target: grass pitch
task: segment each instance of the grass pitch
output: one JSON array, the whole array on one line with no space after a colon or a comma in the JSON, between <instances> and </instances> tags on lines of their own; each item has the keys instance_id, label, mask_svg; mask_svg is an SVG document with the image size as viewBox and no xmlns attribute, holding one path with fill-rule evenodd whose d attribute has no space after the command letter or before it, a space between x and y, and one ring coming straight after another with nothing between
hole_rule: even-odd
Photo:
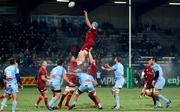
<instances>
[{"instance_id":1,"label":"grass pitch","mask_svg":"<svg viewBox=\"0 0 180 112\"><path fill-rule=\"evenodd\" d=\"M127 89L123 88L121 91L120 95L121 103L121 109L118 111L142 111L140 112L149 111L149 112L156 111L163 111L176 112L180 112L180 89L178 88L164 88L162 92L160 93L170 99L171 99L172 103L170 107L169 108L165 108L165 102L161 101L164 107L164 108L160 109L154 109L152 100L148 97L139 98L139 95L141 91L142 90L137 88L131 89ZM37 110L34 105L38 97L39 93L35 87L25 87L24 90L20 91L19 94L18 99L16 112L48 112L48 111L44 105L43 99L42 101L41 101L39 109ZM97 94L100 98L101 102L103 106L103 110L100 111L105 112L113 112L111 109L111 108L114 104L114 100L112 95L111 94L111 88L96 88ZM88 97L86 93L83 94L83 95L79 97L79 100L75 109L71 110L71 112L77 111L86 112L94 111L98 111L97 109L93 108L93 104L91 100ZM11 112L11 101L12 100L8 101L7 106L4 111L7 112ZM63 109L61 110L56 110L52 111L55 112L64 111L65 112L69 110ZM51 98L52 93L49 89L49 101ZM73 98L72 96L71 102L73 102ZM3 90L0 92L3 93Z\"/></svg>"}]
</instances>

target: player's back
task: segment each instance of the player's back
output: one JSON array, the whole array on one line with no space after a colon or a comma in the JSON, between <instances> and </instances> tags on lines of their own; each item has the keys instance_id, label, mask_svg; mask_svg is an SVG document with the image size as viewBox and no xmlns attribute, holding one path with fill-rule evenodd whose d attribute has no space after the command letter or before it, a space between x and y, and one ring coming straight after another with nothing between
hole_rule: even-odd
<instances>
[{"instance_id":1,"label":"player's back","mask_svg":"<svg viewBox=\"0 0 180 112\"><path fill-rule=\"evenodd\" d=\"M50 74L50 78L51 82L61 83L63 79L62 76L63 78L63 76L66 72L65 68L61 66L56 66L58 67L53 68Z\"/></svg>"},{"instance_id":2,"label":"player's back","mask_svg":"<svg viewBox=\"0 0 180 112\"><path fill-rule=\"evenodd\" d=\"M10 84L17 83L16 74L19 73L19 70L16 65L11 65L7 67L7 69L6 67L4 71L6 76L7 82L7 84Z\"/></svg>"},{"instance_id":3,"label":"player's back","mask_svg":"<svg viewBox=\"0 0 180 112\"><path fill-rule=\"evenodd\" d=\"M154 73L157 71L159 71L159 75L158 80L164 79L163 75L163 71L160 65L158 64L154 64L152 68Z\"/></svg>"},{"instance_id":4,"label":"player's back","mask_svg":"<svg viewBox=\"0 0 180 112\"><path fill-rule=\"evenodd\" d=\"M89 41L95 42L94 41L96 34L97 36L97 31L94 29L89 30L86 34L86 42Z\"/></svg>"},{"instance_id":5,"label":"player's back","mask_svg":"<svg viewBox=\"0 0 180 112\"><path fill-rule=\"evenodd\" d=\"M86 73L77 73L78 78L80 79L81 85L86 86L86 85L91 86L93 86L94 80L94 78L90 75Z\"/></svg>"}]
</instances>

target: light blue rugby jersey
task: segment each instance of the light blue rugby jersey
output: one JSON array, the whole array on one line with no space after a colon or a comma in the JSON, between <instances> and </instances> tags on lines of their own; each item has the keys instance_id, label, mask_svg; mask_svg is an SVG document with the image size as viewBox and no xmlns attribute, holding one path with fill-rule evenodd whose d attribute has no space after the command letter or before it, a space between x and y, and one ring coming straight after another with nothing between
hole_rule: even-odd
<instances>
[{"instance_id":1,"label":"light blue rugby jersey","mask_svg":"<svg viewBox=\"0 0 180 112\"><path fill-rule=\"evenodd\" d=\"M12 80L7 81L7 84L17 84L16 74L19 74L19 70L17 66L15 65L11 65L7 67L6 67L4 71L5 73L6 78L11 78Z\"/></svg>"},{"instance_id":2,"label":"light blue rugby jersey","mask_svg":"<svg viewBox=\"0 0 180 112\"><path fill-rule=\"evenodd\" d=\"M66 69L65 68L61 66L56 66L58 67L53 68L50 74L51 74L50 77L50 82L57 83L61 84L63 80L63 75L66 74Z\"/></svg>"},{"instance_id":3,"label":"light blue rugby jersey","mask_svg":"<svg viewBox=\"0 0 180 112\"><path fill-rule=\"evenodd\" d=\"M163 71L161 66L158 64L154 64L152 67L152 69L155 75L156 70L157 71L159 71L159 76L157 80L161 80L164 79L163 75Z\"/></svg>"},{"instance_id":4,"label":"light blue rugby jersey","mask_svg":"<svg viewBox=\"0 0 180 112\"><path fill-rule=\"evenodd\" d=\"M115 80L119 80L120 78L124 77L124 68L122 64L120 63L116 63L116 64L112 66L112 67L114 71Z\"/></svg>"},{"instance_id":5,"label":"light blue rugby jersey","mask_svg":"<svg viewBox=\"0 0 180 112\"><path fill-rule=\"evenodd\" d=\"M94 80L94 78L90 75L89 75L86 73L77 73L77 75L80 80L82 86L87 86L85 85L92 86L93 86Z\"/></svg>"}]
</instances>

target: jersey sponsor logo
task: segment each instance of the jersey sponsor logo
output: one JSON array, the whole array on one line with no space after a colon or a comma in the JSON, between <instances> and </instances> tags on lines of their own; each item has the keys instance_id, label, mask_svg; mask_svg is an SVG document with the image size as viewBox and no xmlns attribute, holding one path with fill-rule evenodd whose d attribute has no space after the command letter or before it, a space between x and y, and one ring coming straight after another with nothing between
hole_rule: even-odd
<instances>
[{"instance_id":1,"label":"jersey sponsor logo","mask_svg":"<svg viewBox=\"0 0 180 112\"><path fill-rule=\"evenodd\" d=\"M89 80L85 80L85 82L91 82L91 80L87 79Z\"/></svg>"},{"instance_id":2,"label":"jersey sponsor logo","mask_svg":"<svg viewBox=\"0 0 180 112\"><path fill-rule=\"evenodd\" d=\"M55 78L57 77L53 74L49 77L51 78Z\"/></svg>"}]
</instances>

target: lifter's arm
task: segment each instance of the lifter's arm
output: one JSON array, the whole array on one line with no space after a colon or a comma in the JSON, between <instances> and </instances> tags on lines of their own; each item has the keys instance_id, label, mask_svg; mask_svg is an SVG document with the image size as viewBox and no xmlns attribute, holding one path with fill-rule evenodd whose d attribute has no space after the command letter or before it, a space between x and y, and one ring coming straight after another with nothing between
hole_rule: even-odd
<instances>
[{"instance_id":1,"label":"lifter's arm","mask_svg":"<svg viewBox=\"0 0 180 112\"><path fill-rule=\"evenodd\" d=\"M74 86L76 86L71 82L70 82L67 76L67 74L65 74L64 73L63 78L68 84L69 82L69 85Z\"/></svg>"},{"instance_id":2,"label":"lifter's arm","mask_svg":"<svg viewBox=\"0 0 180 112\"><path fill-rule=\"evenodd\" d=\"M89 63L92 64L94 59L93 58L90 50L88 54L89 58Z\"/></svg>"},{"instance_id":3,"label":"lifter's arm","mask_svg":"<svg viewBox=\"0 0 180 112\"><path fill-rule=\"evenodd\" d=\"M87 11L84 10L84 14L86 23L89 28L92 29L93 29L93 27L88 17L88 15Z\"/></svg>"}]
</instances>

